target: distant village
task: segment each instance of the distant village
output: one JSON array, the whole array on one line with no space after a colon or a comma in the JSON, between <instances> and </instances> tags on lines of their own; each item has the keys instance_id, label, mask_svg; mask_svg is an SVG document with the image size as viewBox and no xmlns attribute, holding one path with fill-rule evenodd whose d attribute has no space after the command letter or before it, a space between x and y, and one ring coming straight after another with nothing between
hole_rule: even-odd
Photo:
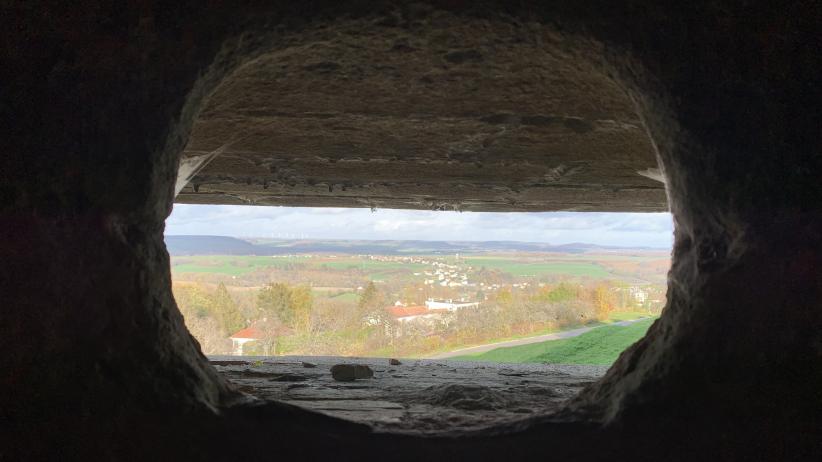
<instances>
[{"instance_id":1,"label":"distant village","mask_svg":"<svg viewBox=\"0 0 822 462\"><path fill-rule=\"evenodd\" d=\"M430 270L412 273L416 277L423 277L423 284L427 286L463 289L474 288L481 291L483 300L471 300L464 295L457 298L441 299L429 298L424 305L410 305L400 300L385 309L399 322L406 322L440 320L444 314L466 308L475 308L488 299L491 294L504 288L519 289L526 289L533 286L544 287L546 283L514 282L509 284L477 282L470 279L471 273L476 269L472 266L446 263L430 257L361 254L356 257L367 260L394 263L420 264L431 266ZM649 287L633 285L626 287L615 287L611 289L641 306L648 305L660 305L663 301L661 294ZM317 257L335 259L336 255L289 254L273 256L276 258L313 258ZM458 262L461 256L456 253L454 260ZM355 291L362 291L364 287L358 286Z\"/></svg>"},{"instance_id":2,"label":"distant village","mask_svg":"<svg viewBox=\"0 0 822 462\"><path fill-rule=\"evenodd\" d=\"M206 324L213 321L223 332L222 341L230 342L230 353L238 355L312 351L313 343L306 334L311 329L281 320L271 324L272 317L255 315L257 294L268 281L283 281L290 291L301 287L309 293L307 322L321 326L338 325L352 332L365 329L371 346L358 346L358 350L402 346L411 350L423 340L430 349L450 340L448 336L468 328L479 339L507 332L506 321L524 333L552 323L571 326L583 319L602 319L595 306L606 304L612 309L640 310L649 314L657 313L665 303L664 285L645 281L640 277L613 278L569 276L563 274L510 272L511 266L524 268L547 261L538 257L499 256L488 260L476 256L444 255L431 256L383 255L287 254L255 257L243 266L243 257L236 257L238 272L223 277L243 282L231 291L240 303L236 309L243 313L244 321L229 323L216 307L231 301L210 304L202 300L216 296L196 291L196 284L190 288L188 298L180 298L188 312L190 327L217 350L229 352L228 346L220 347L220 339L210 335L216 329ZM368 291L366 286L375 286L381 298L359 321L338 321L331 317L334 310L357 310ZM334 342L329 352L346 351L350 346L342 339L327 336ZM192 274L194 278L219 281L221 277L205 272ZM279 262L269 267L258 259L266 257ZM214 259L215 271L223 270L224 260ZM519 306L507 314L500 306ZM258 267L267 269L268 274L255 272ZM526 312L533 313L526 318L516 317ZM553 297L558 290L564 292L560 298ZM373 332L381 332L382 339L373 336Z\"/></svg>"}]
</instances>

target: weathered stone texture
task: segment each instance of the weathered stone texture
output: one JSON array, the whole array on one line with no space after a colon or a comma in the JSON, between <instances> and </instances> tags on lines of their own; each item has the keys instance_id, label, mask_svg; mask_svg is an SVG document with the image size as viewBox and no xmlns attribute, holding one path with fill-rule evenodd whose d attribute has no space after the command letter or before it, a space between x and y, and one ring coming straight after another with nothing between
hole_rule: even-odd
<instances>
[{"instance_id":1,"label":"weathered stone texture","mask_svg":"<svg viewBox=\"0 0 822 462\"><path fill-rule=\"evenodd\" d=\"M387 25L380 18L341 21L285 36L274 48L235 71L210 96L195 125L183 156L194 157L220 152L176 199L182 203L413 208L461 210L606 210L659 211L668 208L663 185L638 173L658 166L656 156L646 130L626 90L589 55L601 52L594 43L581 43L538 23L525 23L509 18L463 20L458 14L436 11L421 17L411 26Z\"/></svg>"},{"instance_id":2,"label":"weathered stone texture","mask_svg":"<svg viewBox=\"0 0 822 462\"><path fill-rule=\"evenodd\" d=\"M364 424L378 431L433 435L465 435L475 431L518 422L524 418L549 414L559 409L562 403L602 376L608 366L582 365L507 364L443 360L404 360L402 364L394 364L383 358L312 357L317 368L305 371L300 360L307 358L285 356L268 358L246 357L211 357L211 361L220 373L243 391L261 399L281 401L347 420ZM372 370L372 376L342 383L334 379L334 369L338 361L346 361L347 365L365 365Z\"/></svg>"},{"instance_id":3,"label":"weathered stone texture","mask_svg":"<svg viewBox=\"0 0 822 462\"><path fill-rule=\"evenodd\" d=\"M0 141L0 365L0 459L237 459L237 455L361 459L515 458L688 460L817 460L822 459L819 385L822 381L822 182L819 26L820 2L798 1L774 7L763 2L589 2L300 2L116 3L20 2L0 5L0 118L6 122ZM636 173L654 167L653 153L658 153L676 231L667 307L644 339L627 350L607 374L555 413L509 423L462 438L425 438L387 434L278 402L249 402L214 371L186 331L172 298L161 227L171 208L180 156L225 149L178 198L182 201L499 210L664 210L661 185Z\"/></svg>"}]
</instances>

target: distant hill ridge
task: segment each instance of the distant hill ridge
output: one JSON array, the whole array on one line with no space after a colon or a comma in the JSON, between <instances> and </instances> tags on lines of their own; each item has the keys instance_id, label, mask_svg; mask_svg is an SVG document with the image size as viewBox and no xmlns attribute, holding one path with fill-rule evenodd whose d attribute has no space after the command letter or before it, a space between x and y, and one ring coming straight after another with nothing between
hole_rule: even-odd
<instances>
[{"instance_id":1,"label":"distant hill ridge","mask_svg":"<svg viewBox=\"0 0 822 462\"><path fill-rule=\"evenodd\" d=\"M251 255L258 254L257 246L247 241L231 237L222 236L181 235L177 236L165 236L165 242L168 250L171 255Z\"/></svg>"},{"instance_id":2,"label":"distant hill ridge","mask_svg":"<svg viewBox=\"0 0 822 462\"><path fill-rule=\"evenodd\" d=\"M581 253L592 251L633 250L663 250L650 248L605 246L582 243L555 245L543 243L508 241L429 241L407 240L312 240L244 239L222 236L188 235L167 235L165 240L169 253L174 256L199 255L271 255L321 253L405 255L502 252L536 252Z\"/></svg>"}]
</instances>

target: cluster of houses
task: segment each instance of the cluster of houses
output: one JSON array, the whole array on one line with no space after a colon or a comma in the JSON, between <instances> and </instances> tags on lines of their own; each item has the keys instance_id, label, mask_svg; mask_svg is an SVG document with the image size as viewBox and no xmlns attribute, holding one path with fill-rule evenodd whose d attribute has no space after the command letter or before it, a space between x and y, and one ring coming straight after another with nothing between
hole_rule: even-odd
<instances>
[{"instance_id":1,"label":"cluster of houses","mask_svg":"<svg viewBox=\"0 0 822 462\"><path fill-rule=\"evenodd\" d=\"M428 259L423 257L405 256L377 255L357 255L361 258L366 258L373 261L390 262L414 263L427 264L433 263Z\"/></svg>"},{"instance_id":2,"label":"cluster of houses","mask_svg":"<svg viewBox=\"0 0 822 462\"><path fill-rule=\"evenodd\" d=\"M360 255L360 257L375 261L388 262L414 263L433 266L430 271L414 272L414 276L420 276L424 277L424 284L430 286L453 287L478 287L476 283L469 282L468 276L468 272L472 270L471 266L463 267L456 265L446 263L425 257L401 256L373 255Z\"/></svg>"},{"instance_id":3,"label":"cluster of houses","mask_svg":"<svg viewBox=\"0 0 822 462\"><path fill-rule=\"evenodd\" d=\"M424 284L433 286L438 285L444 287L476 287L478 284L469 282L468 277L468 272L473 268L469 266L463 269L459 266L435 261L436 262L432 262L433 270L420 273L413 273L416 275L425 275Z\"/></svg>"},{"instance_id":4,"label":"cluster of houses","mask_svg":"<svg viewBox=\"0 0 822 462\"><path fill-rule=\"evenodd\" d=\"M498 283L491 284L479 283L479 285L482 289L493 290L498 290L504 288L510 287L514 289L526 289L532 285L528 282L521 282L523 283L503 284L496 284ZM539 283L539 287L543 287L547 284Z\"/></svg>"},{"instance_id":5,"label":"cluster of houses","mask_svg":"<svg viewBox=\"0 0 822 462\"><path fill-rule=\"evenodd\" d=\"M408 256L360 255L359 257L377 261L410 263L430 265L432 270L412 273L416 276L424 278L424 285L457 288L475 287L480 291L478 297L488 299L488 294L506 288L526 290L533 283L521 282L510 284L471 282L468 276L473 267L446 263L432 258ZM471 309L480 306L480 301L470 301L466 299L437 299L429 298L424 305L408 305L398 301L392 306L386 307L385 311L393 318L400 327L393 335L401 334L403 325L414 323L418 325L431 325L435 322L448 322L447 314L456 312L463 309ZM622 294L624 302L626 296L638 304L650 308L661 304L665 294L654 289L640 286L620 287L611 289ZM252 325L235 333L231 337L233 353L242 356L245 344L264 339L262 330ZM366 322L376 325L381 321L377 319L370 319ZM283 255L273 257L294 257L298 255ZM546 283L535 283L539 287L544 287ZM364 287L357 287L356 291L362 291ZM310 259L311 255L299 255ZM332 259L337 256L327 256Z\"/></svg>"}]
</instances>

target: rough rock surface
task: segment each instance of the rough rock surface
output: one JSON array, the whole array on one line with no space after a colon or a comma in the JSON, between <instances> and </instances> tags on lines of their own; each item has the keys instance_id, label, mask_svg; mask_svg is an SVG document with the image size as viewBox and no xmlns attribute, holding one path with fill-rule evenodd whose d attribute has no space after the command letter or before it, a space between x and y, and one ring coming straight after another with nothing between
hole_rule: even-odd
<instances>
[{"instance_id":1,"label":"rough rock surface","mask_svg":"<svg viewBox=\"0 0 822 462\"><path fill-rule=\"evenodd\" d=\"M657 166L656 155L636 106L625 90L593 60L581 59L575 44L549 27L512 20L462 20L452 12L436 11L418 16L413 24L376 24L373 18L340 22L334 28L320 27L285 36L272 50L236 70L213 92L194 126L183 156L194 158L219 153L177 197L176 202L465 210L601 210L660 211L668 209L663 184L643 175Z\"/></svg>"},{"instance_id":2,"label":"rough rock surface","mask_svg":"<svg viewBox=\"0 0 822 462\"><path fill-rule=\"evenodd\" d=\"M368 379L373 377L373 370L368 365L347 363L345 364L337 364L331 367L330 371L334 380L339 381L354 381L360 379Z\"/></svg>"},{"instance_id":3,"label":"rough rock surface","mask_svg":"<svg viewBox=\"0 0 822 462\"><path fill-rule=\"evenodd\" d=\"M412 460L501 458L599 460L750 460L822 460L822 308L822 181L819 27L820 1L770 2L543 1L376 1L90 2L80 8L72 2L5 2L0 8L0 119L7 121L0 137L0 351L0 458L12 460L171 460L260 458L368 456ZM607 145L647 160L648 150L612 135L637 133L624 125L640 120L658 157L676 230L666 309L644 338L622 354L613 367L555 414L493 427L465 438L399 436L278 402L248 402L211 366L185 328L172 296L168 256L163 245L163 222L171 210L182 153L191 142L215 149L196 121L213 119L215 133L231 134L229 115L244 127L253 121L252 95L233 93L225 113L210 103L231 92L230 83L281 99L293 121L272 112L276 102L260 97L261 117L281 127L237 142L251 151L223 158L234 189L244 167L246 187L235 202L260 194L259 203L515 210L552 209L650 210L662 208L660 185L611 159ZM321 86L349 77L352 87L374 84L374 96L386 95L384 118L341 85L312 102L295 79L291 95L260 86L289 53L306 84ZM581 104L542 102L544 93L525 81L529 101L516 96L518 75L557 80ZM487 107L490 92L470 93L470 81L491 89L480 61L498 70L506 97ZM431 118L411 116L417 100L434 107L441 97L459 111L439 106ZM333 128L350 134L355 144L326 150ZM614 178L651 187L647 203ZM440 21L457 34L440 45L436 40ZM632 116L613 90L622 88L636 109ZM409 73L392 81L392 69L374 69L383 62ZM406 59L428 69L406 67L395 56L407 47ZM351 46L361 46L370 68L351 55ZM398 149L415 133L410 158ZM267 174L273 176L274 197L265 198ZM503 42L483 44L477 28ZM375 54L382 31L386 34L385 53ZM361 188L343 192L346 177ZM381 126L403 135L397 144ZM376 151L372 135L392 154ZM455 101L437 87L461 95ZM299 159L291 145L310 155ZM397 99L400 90L419 91Z\"/></svg>"},{"instance_id":4,"label":"rough rock surface","mask_svg":"<svg viewBox=\"0 0 822 462\"><path fill-rule=\"evenodd\" d=\"M344 358L347 366L370 367L373 378L342 383L330 379L329 373L343 357L291 357L211 357L211 363L217 367L218 372L244 392L262 399L280 401L369 426L377 431L416 434L464 433L522 421L555 412L562 403L602 376L608 368L603 366L582 366L527 364L507 364L442 360L406 360L401 367L395 367L378 358ZM304 376L305 380L298 383L285 383L279 378L296 374ZM302 369L303 360L317 364L317 369L308 374Z\"/></svg>"}]
</instances>

